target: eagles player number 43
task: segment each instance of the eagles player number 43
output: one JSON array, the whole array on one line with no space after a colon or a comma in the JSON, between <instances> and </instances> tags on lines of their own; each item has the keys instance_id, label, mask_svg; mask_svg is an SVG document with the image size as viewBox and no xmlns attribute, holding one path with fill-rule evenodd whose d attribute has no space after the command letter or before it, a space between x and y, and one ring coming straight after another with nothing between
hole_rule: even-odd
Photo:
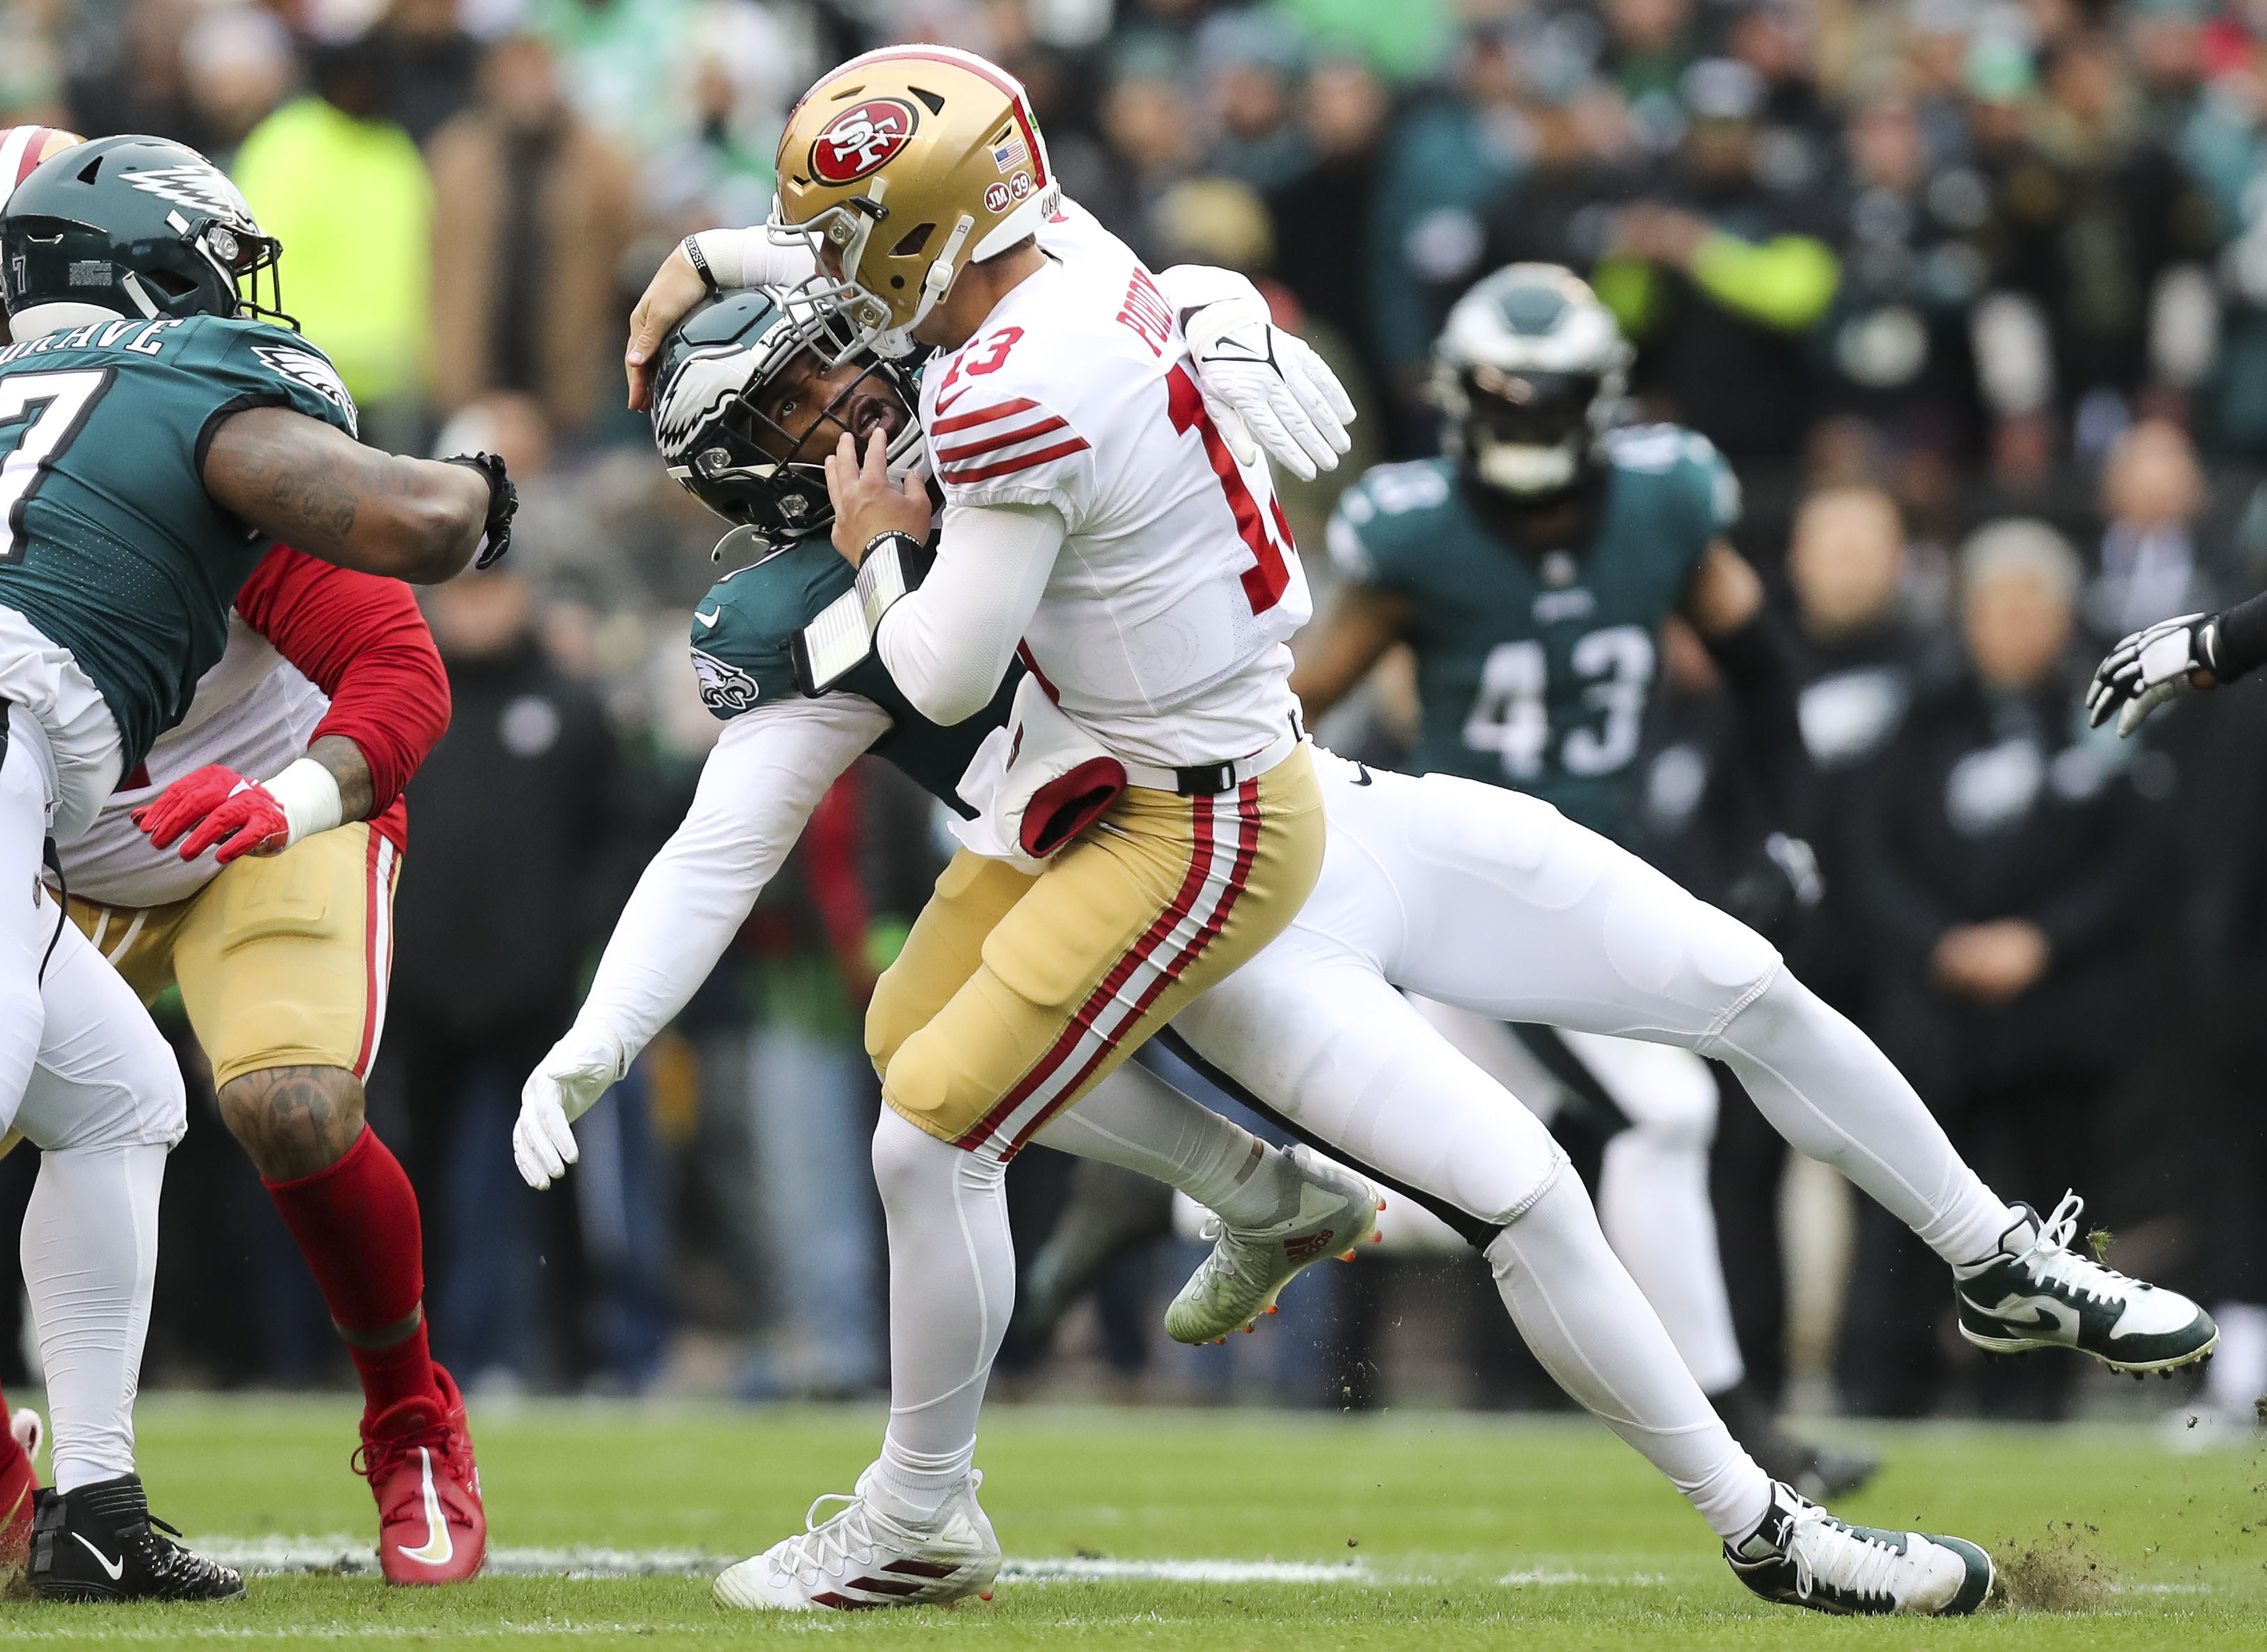
<instances>
[{"instance_id":1,"label":"eagles player number 43","mask_svg":"<svg viewBox=\"0 0 2267 1652\"><path fill-rule=\"evenodd\" d=\"M55 460L67 449L114 378L111 369L12 374L0 378L0 444L4 444L10 426L16 425L14 447L0 463L0 564L22 561L22 511Z\"/></svg>"},{"instance_id":2,"label":"eagles player number 43","mask_svg":"<svg viewBox=\"0 0 2267 1652\"><path fill-rule=\"evenodd\" d=\"M1641 627L1622 624L1587 634L1575 642L1569 655L1574 672L1584 681L1583 701L1604 714L1599 724L1569 730L1559 745L1559 764L1571 775L1588 776L1614 773L1628 764L1638 752L1643 716L1656 663L1653 640ZM1464 738L1470 748L1498 753L1507 777L1530 781L1543 773L1552 732L1546 704L1549 664L1544 645L1533 638L1496 644L1483 664L1480 686L1464 723Z\"/></svg>"}]
</instances>

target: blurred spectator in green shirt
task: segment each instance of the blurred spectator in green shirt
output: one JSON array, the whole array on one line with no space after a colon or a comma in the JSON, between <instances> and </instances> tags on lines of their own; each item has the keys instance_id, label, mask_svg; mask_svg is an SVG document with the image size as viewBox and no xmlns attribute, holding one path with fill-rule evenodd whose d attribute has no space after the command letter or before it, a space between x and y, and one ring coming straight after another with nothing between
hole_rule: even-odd
<instances>
[{"instance_id":1,"label":"blurred spectator in green shirt","mask_svg":"<svg viewBox=\"0 0 2267 1652\"><path fill-rule=\"evenodd\" d=\"M381 116L389 92L383 54L366 39L314 49L310 55L311 93L285 105L252 131L238 153L234 174L260 223L286 247L284 300L308 337L329 355L363 412L363 434L379 445L407 447L420 418L429 358L433 188L419 150L403 129Z\"/></svg>"}]
</instances>

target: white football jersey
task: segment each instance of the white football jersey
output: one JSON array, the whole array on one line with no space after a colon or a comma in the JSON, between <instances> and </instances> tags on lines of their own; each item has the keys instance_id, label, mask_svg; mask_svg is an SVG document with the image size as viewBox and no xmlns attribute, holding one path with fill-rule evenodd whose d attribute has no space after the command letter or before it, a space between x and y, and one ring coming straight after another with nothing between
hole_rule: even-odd
<instances>
[{"instance_id":1,"label":"white football jersey","mask_svg":"<svg viewBox=\"0 0 2267 1652\"><path fill-rule=\"evenodd\" d=\"M1127 760L1168 768L1251 756L1292 726L1288 639L1311 615L1310 593L1265 462L1242 466L1203 407L1176 317L1137 257L1082 209L1067 202L1038 239L1049 265L1015 288L961 349L935 356L923 370L921 414L935 470L949 505L1052 505L1068 530L1021 651L1066 712L1108 750Z\"/></svg>"},{"instance_id":2,"label":"white football jersey","mask_svg":"<svg viewBox=\"0 0 2267 1652\"><path fill-rule=\"evenodd\" d=\"M212 848L189 863L180 858L179 845L158 849L130 819L131 811L150 802L170 784L207 764L221 764L253 779L275 775L304 753L330 702L323 692L288 663L259 632L232 614L224 653L202 678L183 722L158 737L140 770L107 798L90 830L60 851L70 892L112 907L141 909L187 899L220 870Z\"/></svg>"}]
</instances>

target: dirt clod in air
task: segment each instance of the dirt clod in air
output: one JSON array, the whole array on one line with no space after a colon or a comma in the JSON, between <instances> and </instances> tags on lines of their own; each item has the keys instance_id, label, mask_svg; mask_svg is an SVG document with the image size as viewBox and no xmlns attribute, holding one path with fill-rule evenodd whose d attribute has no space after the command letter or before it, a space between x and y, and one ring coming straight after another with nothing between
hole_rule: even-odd
<instances>
[{"instance_id":1,"label":"dirt clod in air","mask_svg":"<svg viewBox=\"0 0 2267 1652\"><path fill-rule=\"evenodd\" d=\"M1993 1555L1997 1576L1990 1605L2001 1610L2043 1612L2068 1612L2102 1610L2110 1604L2113 1575L2109 1568L2080 1546L2075 1537L2058 1538L2051 1536L2041 1541L2007 1540Z\"/></svg>"}]
</instances>

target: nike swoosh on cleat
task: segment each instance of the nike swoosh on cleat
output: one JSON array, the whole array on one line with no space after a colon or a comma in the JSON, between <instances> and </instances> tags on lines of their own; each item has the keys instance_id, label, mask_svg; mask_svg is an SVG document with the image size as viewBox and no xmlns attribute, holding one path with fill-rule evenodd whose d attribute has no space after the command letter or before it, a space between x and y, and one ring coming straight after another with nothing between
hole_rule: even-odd
<instances>
[{"instance_id":1,"label":"nike swoosh on cleat","mask_svg":"<svg viewBox=\"0 0 2267 1652\"><path fill-rule=\"evenodd\" d=\"M1981 1311L2011 1325L2039 1325L2050 1319L2064 1332L2074 1337L2080 1329L2079 1315L2074 1310L2051 1297L2039 1296L2017 1296L2010 1295L1989 1308L1976 1304Z\"/></svg>"},{"instance_id":2,"label":"nike swoosh on cleat","mask_svg":"<svg viewBox=\"0 0 2267 1652\"><path fill-rule=\"evenodd\" d=\"M436 1488L429 1450L418 1447L422 1468L422 1490L429 1538L418 1548L397 1544L397 1552L410 1560L432 1566L445 1566L453 1556L453 1544Z\"/></svg>"},{"instance_id":3,"label":"nike swoosh on cleat","mask_svg":"<svg viewBox=\"0 0 2267 1652\"><path fill-rule=\"evenodd\" d=\"M703 613L697 609L693 617L705 628L713 628L721 620L721 609Z\"/></svg>"},{"instance_id":4,"label":"nike swoosh on cleat","mask_svg":"<svg viewBox=\"0 0 2267 1652\"><path fill-rule=\"evenodd\" d=\"M121 1580L123 1569L122 1558L114 1562L82 1534L73 1533L73 1537L93 1556L105 1573L114 1582Z\"/></svg>"}]
</instances>

